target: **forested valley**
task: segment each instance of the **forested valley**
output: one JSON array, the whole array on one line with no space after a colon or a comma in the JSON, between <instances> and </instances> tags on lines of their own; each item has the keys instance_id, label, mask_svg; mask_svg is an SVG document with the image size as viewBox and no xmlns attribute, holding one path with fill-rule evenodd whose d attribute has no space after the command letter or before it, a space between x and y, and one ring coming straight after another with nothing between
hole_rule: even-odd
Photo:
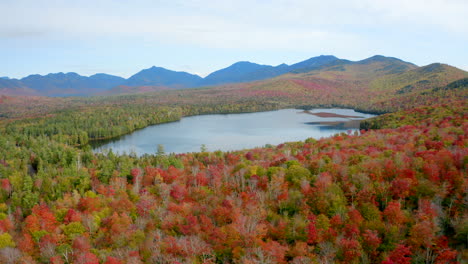
<instances>
[{"instance_id":1,"label":"forested valley","mask_svg":"<svg viewBox=\"0 0 468 264\"><path fill-rule=\"evenodd\" d=\"M422 82L409 73L386 78L348 79L354 76L338 70L311 76L189 90L165 91L150 94L84 98L0 97L0 263L98 264L137 263L396 263L464 263L468 258L467 172L468 168L468 87L465 75L448 71L430 72L431 82ZM367 112L384 114L361 123L361 133L344 133L320 140L309 138L302 142L289 142L276 146L228 152L221 151L175 154L161 152L139 157L133 154L93 153L88 143L95 140L117 137L150 125L175 121L185 116L214 113L232 113L265 111L286 107L348 107Z\"/></svg>"}]
</instances>

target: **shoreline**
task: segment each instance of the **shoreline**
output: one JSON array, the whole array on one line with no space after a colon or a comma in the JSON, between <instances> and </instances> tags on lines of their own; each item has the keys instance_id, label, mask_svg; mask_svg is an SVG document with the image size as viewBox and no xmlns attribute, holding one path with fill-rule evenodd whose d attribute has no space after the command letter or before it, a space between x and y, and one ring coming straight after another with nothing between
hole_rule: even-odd
<instances>
[{"instance_id":1,"label":"shoreline","mask_svg":"<svg viewBox=\"0 0 468 264\"><path fill-rule=\"evenodd\" d=\"M323 118L331 118L335 117L340 118L365 118L362 116L358 116L342 115L333 113L323 112L313 113L308 110L303 110L305 111L300 112L300 114L307 114L312 115Z\"/></svg>"}]
</instances>

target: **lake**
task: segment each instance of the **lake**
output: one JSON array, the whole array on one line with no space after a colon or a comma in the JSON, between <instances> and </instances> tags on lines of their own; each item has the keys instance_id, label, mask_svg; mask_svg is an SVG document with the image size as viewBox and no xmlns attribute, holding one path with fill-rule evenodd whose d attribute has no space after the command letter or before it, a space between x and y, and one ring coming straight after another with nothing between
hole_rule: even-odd
<instances>
[{"instance_id":1,"label":"lake","mask_svg":"<svg viewBox=\"0 0 468 264\"><path fill-rule=\"evenodd\" d=\"M284 109L275 111L235 114L221 114L184 117L180 121L150 126L113 140L94 142L93 147L95 152L105 151L109 149L118 154L134 152L139 155L156 153L158 144L163 145L166 153L173 153L196 152L200 151L202 145L205 145L208 151L220 150L224 151L237 150L264 146L268 144L276 145L281 143L293 141L301 141L311 137L317 139L331 136L337 133L359 130L359 120L375 116L370 114L359 113L351 109L315 109L308 111L296 109Z\"/></svg>"}]
</instances>

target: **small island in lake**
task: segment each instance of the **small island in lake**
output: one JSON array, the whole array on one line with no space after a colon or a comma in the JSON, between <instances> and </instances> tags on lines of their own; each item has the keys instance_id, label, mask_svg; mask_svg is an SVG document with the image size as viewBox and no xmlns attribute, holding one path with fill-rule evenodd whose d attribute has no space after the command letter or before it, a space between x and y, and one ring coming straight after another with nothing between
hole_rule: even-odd
<instances>
[{"instance_id":1,"label":"small island in lake","mask_svg":"<svg viewBox=\"0 0 468 264\"><path fill-rule=\"evenodd\" d=\"M324 118L331 118L335 117L340 118L363 118L365 117L360 116L340 115L340 114L324 112L313 113L308 110L303 110L305 111L299 112L302 113L308 114Z\"/></svg>"}]
</instances>

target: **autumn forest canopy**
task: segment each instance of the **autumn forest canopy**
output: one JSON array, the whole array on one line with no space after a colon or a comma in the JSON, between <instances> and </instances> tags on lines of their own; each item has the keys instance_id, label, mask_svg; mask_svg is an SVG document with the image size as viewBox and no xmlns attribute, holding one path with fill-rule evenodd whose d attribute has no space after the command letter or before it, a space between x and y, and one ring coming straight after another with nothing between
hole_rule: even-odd
<instances>
[{"instance_id":1,"label":"autumn forest canopy","mask_svg":"<svg viewBox=\"0 0 468 264\"><path fill-rule=\"evenodd\" d=\"M234 78L229 70L218 73L208 85L187 89L164 88L143 84L117 88L115 94L87 97L50 97L12 94L12 89L27 89L19 86L0 89L0 263L107 264L136 263L380 263L384 264L437 263L465 263L468 259L468 220L467 199L468 178L468 73L451 66L437 63L421 67L393 58L376 56L359 62L329 59L282 71L278 68L262 68ZM89 145L92 141L114 138L151 125L176 121L186 116L207 114L255 112L293 107L305 109L339 107L381 115L361 122L361 133L341 133L329 138L313 139L247 150L172 154L161 151L139 157L133 154L94 153ZM218 84L219 80L241 80Z\"/></svg>"}]
</instances>

